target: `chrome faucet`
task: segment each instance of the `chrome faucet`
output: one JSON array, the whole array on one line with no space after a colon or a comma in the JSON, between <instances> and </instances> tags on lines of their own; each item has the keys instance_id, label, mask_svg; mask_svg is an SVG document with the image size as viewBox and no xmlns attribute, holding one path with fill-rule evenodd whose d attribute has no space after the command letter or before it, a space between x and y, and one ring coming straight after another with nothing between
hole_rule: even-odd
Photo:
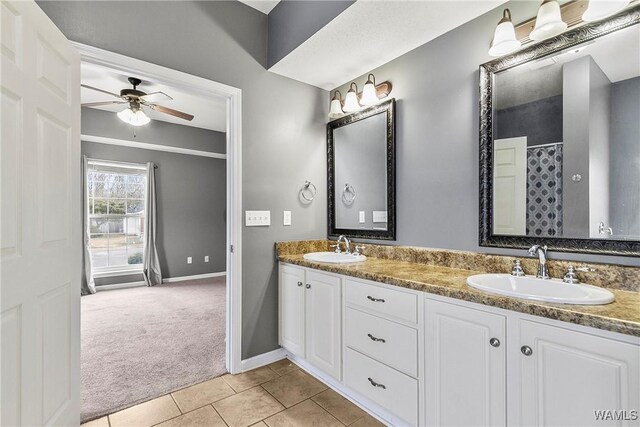
<instances>
[{"instance_id":1,"label":"chrome faucet","mask_svg":"<svg viewBox=\"0 0 640 427\"><path fill-rule=\"evenodd\" d=\"M340 235L337 241L338 250L342 241L345 245L345 252L346 254L350 254L351 252L351 244L349 239L344 235Z\"/></svg>"},{"instance_id":2,"label":"chrome faucet","mask_svg":"<svg viewBox=\"0 0 640 427\"><path fill-rule=\"evenodd\" d=\"M539 262L536 277L542 279L549 279L550 277L548 273L546 251L547 253L547 246L533 245L528 251L529 255L534 256L539 256Z\"/></svg>"}]
</instances>

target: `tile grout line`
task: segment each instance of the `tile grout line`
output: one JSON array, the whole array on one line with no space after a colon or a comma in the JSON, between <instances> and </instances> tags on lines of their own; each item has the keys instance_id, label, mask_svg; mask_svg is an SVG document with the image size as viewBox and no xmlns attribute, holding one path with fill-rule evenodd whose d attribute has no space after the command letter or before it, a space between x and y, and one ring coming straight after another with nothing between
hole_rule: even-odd
<instances>
[{"instance_id":1,"label":"tile grout line","mask_svg":"<svg viewBox=\"0 0 640 427\"><path fill-rule=\"evenodd\" d=\"M213 403L210 404L210 405L226 426L228 427L229 425L226 421L218 411L213 405Z\"/></svg>"}]
</instances>

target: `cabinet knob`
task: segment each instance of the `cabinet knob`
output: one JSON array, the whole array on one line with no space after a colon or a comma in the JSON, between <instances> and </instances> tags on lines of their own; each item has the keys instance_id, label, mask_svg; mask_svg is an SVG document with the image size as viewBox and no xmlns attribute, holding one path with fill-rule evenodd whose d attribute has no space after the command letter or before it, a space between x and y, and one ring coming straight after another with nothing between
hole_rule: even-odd
<instances>
[{"instance_id":1,"label":"cabinet knob","mask_svg":"<svg viewBox=\"0 0 640 427\"><path fill-rule=\"evenodd\" d=\"M526 345L521 347L521 353L526 356L531 356L533 352L534 351L530 348L532 347L526 346Z\"/></svg>"},{"instance_id":2,"label":"cabinet knob","mask_svg":"<svg viewBox=\"0 0 640 427\"><path fill-rule=\"evenodd\" d=\"M306 289L310 289L311 287L311 285L307 283L306 285Z\"/></svg>"},{"instance_id":3,"label":"cabinet knob","mask_svg":"<svg viewBox=\"0 0 640 427\"><path fill-rule=\"evenodd\" d=\"M492 347L499 347L501 343L499 339L494 337L495 338L491 338L489 342Z\"/></svg>"},{"instance_id":4,"label":"cabinet knob","mask_svg":"<svg viewBox=\"0 0 640 427\"><path fill-rule=\"evenodd\" d=\"M303 285L304 284L300 281L298 281L297 283L297 287L298 285L299 287Z\"/></svg>"},{"instance_id":5,"label":"cabinet knob","mask_svg":"<svg viewBox=\"0 0 640 427\"><path fill-rule=\"evenodd\" d=\"M386 389L386 386L382 384L376 382L369 377L368 380L371 384L372 386L384 389Z\"/></svg>"}]
</instances>

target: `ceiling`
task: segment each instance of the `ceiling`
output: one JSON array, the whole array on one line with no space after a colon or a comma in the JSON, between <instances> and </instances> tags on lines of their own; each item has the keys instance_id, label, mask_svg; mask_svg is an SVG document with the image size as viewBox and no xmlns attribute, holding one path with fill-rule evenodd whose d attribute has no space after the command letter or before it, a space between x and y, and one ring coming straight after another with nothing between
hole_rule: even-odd
<instances>
[{"instance_id":1,"label":"ceiling","mask_svg":"<svg viewBox=\"0 0 640 427\"><path fill-rule=\"evenodd\" d=\"M273 8L281 1L279 0L238 0L243 3L263 13L268 15Z\"/></svg>"},{"instance_id":2,"label":"ceiling","mask_svg":"<svg viewBox=\"0 0 640 427\"><path fill-rule=\"evenodd\" d=\"M226 132L226 100L222 98L210 97L204 97L196 93L171 87L156 82L144 81L137 89L147 93L161 91L171 96L173 100L162 101L157 104L194 115L193 121L188 121L166 114L160 113L144 107L145 112L152 120L156 120L222 132ZM81 63L81 83L89 85L115 93L119 93L122 88L133 88L127 80L130 76L119 71L93 64ZM85 103L111 100L109 95L88 89L81 88L81 102ZM124 109L126 105L114 105L110 106L94 107L100 110L118 112Z\"/></svg>"},{"instance_id":3,"label":"ceiling","mask_svg":"<svg viewBox=\"0 0 640 427\"><path fill-rule=\"evenodd\" d=\"M485 13L506 2L506 0L467 1L446 1L442 0L406 1L399 0L391 1L358 0L352 5L268 70L270 71L329 91L388 62Z\"/></svg>"}]
</instances>

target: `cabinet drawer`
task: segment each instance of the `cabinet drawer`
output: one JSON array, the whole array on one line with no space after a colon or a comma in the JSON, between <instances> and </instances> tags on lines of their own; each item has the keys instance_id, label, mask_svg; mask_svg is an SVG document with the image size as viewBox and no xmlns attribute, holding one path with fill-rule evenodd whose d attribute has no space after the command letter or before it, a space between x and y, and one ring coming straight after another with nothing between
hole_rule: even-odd
<instances>
[{"instance_id":1,"label":"cabinet drawer","mask_svg":"<svg viewBox=\"0 0 640 427\"><path fill-rule=\"evenodd\" d=\"M346 282L346 303L362 307L384 315L414 323L417 323L417 309L418 299L417 295L409 293L347 279Z\"/></svg>"},{"instance_id":2,"label":"cabinet drawer","mask_svg":"<svg viewBox=\"0 0 640 427\"><path fill-rule=\"evenodd\" d=\"M417 376L418 337L417 330L403 325L368 314L352 308L347 308L345 322L345 342L347 346L414 377Z\"/></svg>"},{"instance_id":3,"label":"cabinet drawer","mask_svg":"<svg viewBox=\"0 0 640 427\"><path fill-rule=\"evenodd\" d=\"M418 382L414 379L355 351L347 347L345 355L345 368L344 372L345 384L350 388L379 405L411 425L417 425L418 413Z\"/></svg>"}]
</instances>

